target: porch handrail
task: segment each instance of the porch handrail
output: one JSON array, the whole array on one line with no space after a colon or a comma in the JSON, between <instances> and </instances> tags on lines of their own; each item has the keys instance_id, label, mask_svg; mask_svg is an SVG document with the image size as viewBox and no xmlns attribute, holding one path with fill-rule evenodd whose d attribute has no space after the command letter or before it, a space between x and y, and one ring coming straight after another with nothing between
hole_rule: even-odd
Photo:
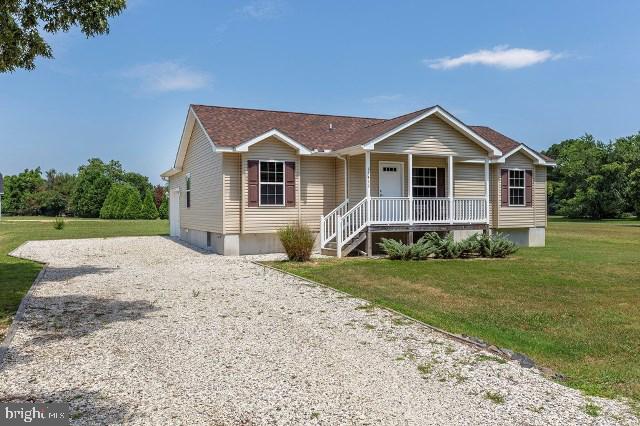
<instances>
[{"instance_id":1,"label":"porch handrail","mask_svg":"<svg viewBox=\"0 0 640 426\"><path fill-rule=\"evenodd\" d=\"M405 223L410 222L410 199L407 197L371 197L371 203L370 207L371 211L370 215L372 224L382 224Z\"/></svg>"},{"instance_id":2,"label":"porch handrail","mask_svg":"<svg viewBox=\"0 0 640 426\"><path fill-rule=\"evenodd\" d=\"M413 223L432 223L437 224L450 222L450 200L446 197L424 197L419 198L413 198Z\"/></svg>"},{"instance_id":3,"label":"porch handrail","mask_svg":"<svg viewBox=\"0 0 640 426\"><path fill-rule=\"evenodd\" d=\"M337 220L337 216L343 216L347 211L348 207L349 199L347 198L340 204L334 209L326 215L321 216L320 236L321 248L325 248L326 244L330 241L336 236Z\"/></svg>"},{"instance_id":4,"label":"porch handrail","mask_svg":"<svg viewBox=\"0 0 640 426\"><path fill-rule=\"evenodd\" d=\"M454 214L453 218L455 223L470 223L485 222L488 220L487 215L487 202L485 197L482 198L478 197L466 197L462 198L454 198Z\"/></svg>"},{"instance_id":5,"label":"porch handrail","mask_svg":"<svg viewBox=\"0 0 640 426\"><path fill-rule=\"evenodd\" d=\"M342 248L359 233L368 226L367 214L369 202L368 198L364 198L353 207L347 211L344 215L338 215L337 218L336 243L337 249L337 257L341 257Z\"/></svg>"}]
</instances>

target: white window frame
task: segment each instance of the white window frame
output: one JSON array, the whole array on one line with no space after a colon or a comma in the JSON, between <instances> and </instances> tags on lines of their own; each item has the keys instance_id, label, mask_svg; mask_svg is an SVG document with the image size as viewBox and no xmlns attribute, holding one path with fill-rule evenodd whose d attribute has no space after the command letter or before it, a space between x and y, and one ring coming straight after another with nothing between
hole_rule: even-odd
<instances>
[{"instance_id":1,"label":"white window frame","mask_svg":"<svg viewBox=\"0 0 640 426\"><path fill-rule=\"evenodd\" d=\"M186 208L191 208L191 204L192 200L191 201L192 183L192 178L191 173L187 173L185 176L185 193L187 194L185 197L185 204Z\"/></svg>"},{"instance_id":2,"label":"white window frame","mask_svg":"<svg viewBox=\"0 0 640 426\"><path fill-rule=\"evenodd\" d=\"M508 181L508 203L509 207L526 207L526 169L510 168L508 171L507 179ZM523 189L523 200L522 204L511 204L511 188L516 189ZM523 172L523 179L522 177L523 185L521 186L511 186L511 171Z\"/></svg>"},{"instance_id":3,"label":"white window frame","mask_svg":"<svg viewBox=\"0 0 640 426\"><path fill-rule=\"evenodd\" d=\"M286 162L283 160L259 160L258 177L258 196L259 206L272 207L286 207ZM281 183L275 182L266 182L263 184L282 185L282 204L262 204L262 185L263 183L261 179L261 163L282 163L282 179L283 179Z\"/></svg>"},{"instance_id":4,"label":"white window frame","mask_svg":"<svg viewBox=\"0 0 640 426\"><path fill-rule=\"evenodd\" d=\"M414 185L412 181L412 190L413 192L413 188L434 188L435 190L435 196L433 197L417 197L412 194L413 198L438 198L438 178L437 167L418 167L414 166L412 171L412 178L416 176L414 172L415 169L431 169L436 171L435 176L436 182L435 186L431 185Z\"/></svg>"}]
</instances>

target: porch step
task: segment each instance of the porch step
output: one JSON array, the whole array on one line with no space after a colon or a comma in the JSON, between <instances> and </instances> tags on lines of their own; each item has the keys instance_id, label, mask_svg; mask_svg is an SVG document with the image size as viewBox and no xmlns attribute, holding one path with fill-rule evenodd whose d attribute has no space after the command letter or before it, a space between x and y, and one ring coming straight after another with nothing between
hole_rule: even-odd
<instances>
[{"instance_id":1,"label":"porch step","mask_svg":"<svg viewBox=\"0 0 640 426\"><path fill-rule=\"evenodd\" d=\"M354 237L342 250L342 257L346 257L350 253L359 245L365 240L367 236L367 232L361 232L361 233Z\"/></svg>"},{"instance_id":2,"label":"porch step","mask_svg":"<svg viewBox=\"0 0 640 426\"><path fill-rule=\"evenodd\" d=\"M344 257L348 256L353 250L365 240L367 236L367 232L362 232L357 235L344 247L343 247L341 255ZM321 249L321 254L328 256L337 256L337 244L335 241L331 241L326 243L326 247Z\"/></svg>"}]
</instances>

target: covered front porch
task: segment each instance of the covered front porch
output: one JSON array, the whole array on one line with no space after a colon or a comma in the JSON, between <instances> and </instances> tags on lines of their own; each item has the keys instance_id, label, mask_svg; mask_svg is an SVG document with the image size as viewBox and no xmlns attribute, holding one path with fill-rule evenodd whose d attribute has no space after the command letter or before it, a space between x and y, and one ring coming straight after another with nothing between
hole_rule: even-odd
<instances>
[{"instance_id":1,"label":"covered front porch","mask_svg":"<svg viewBox=\"0 0 640 426\"><path fill-rule=\"evenodd\" d=\"M369 232L407 232L432 230L481 229L488 227L490 214L489 192L490 188L490 158L486 157L466 157L450 155L425 155L418 152L392 153L367 150L363 153L343 158L344 200L331 212L321 218L320 241L322 248L335 247L336 255L340 257L353 246L362 243Z\"/></svg>"}]
</instances>

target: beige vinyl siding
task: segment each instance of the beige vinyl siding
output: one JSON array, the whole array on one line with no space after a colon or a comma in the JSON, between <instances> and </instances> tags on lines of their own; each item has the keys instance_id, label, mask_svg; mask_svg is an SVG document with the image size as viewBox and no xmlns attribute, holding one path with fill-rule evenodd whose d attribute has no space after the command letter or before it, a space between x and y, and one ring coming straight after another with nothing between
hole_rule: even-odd
<instances>
[{"instance_id":1,"label":"beige vinyl siding","mask_svg":"<svg viewBox=\"0 0 640 426\"><path fill-rule=\"evenodd\" d=\"M497 164L498 205L498 210L499 214L498 221L498 227L503 228L513 228L532 227L536 226L534 216L534 209L536 205L536 196L535 191L532 195L532 207L502 207L501 175L500 170L505 168L530 169L535 172L533 162L530 158L518 152L507 158L505 164ZM532 179L535 181L535 174Z\"/></svg>"},{"instance_id":2,"label":"beige vinyl siding","mask_svg":"<svg viewBox=\"0 0 640 426\"><path fill-rule=\"evenodd\" d=\"M189 141L182 171L169 179L171 188L180 187L180 219L182 228L221 233L223 228L222 177L222 154L213 152L212 148L201 126L196 123ZM191 172L191 208L186 207L186 174Z\"/></svg>"},{"instance_id":3,"label":"beige vinyl siding","mask_svg":"<svg viewBox=\"0 0 640 426\"><path fill-rule=\"evenodd\" d=\"M320 216L328 213L335 208L335 196L336 192L335 175L336 159L331 157L306 157L304 156L300 158L301 167L300 178L301 183L300 190L301 222L309 226L315 232L319 232L320 228Z\"/></svg>"},{"instance_id":4,"label":"beige vinyl siding","mask_svg":"<svg viewBox=\"0 0 640 426\"><path fill-rule=\"evenodd\" d=\"M345 166L346 162L338 158L335 158L335 204L336 206L342 203L347 197L345 197Z\"/></svg>"},{"instance_id":5,"label":"beige vinyl siding","mask_svg":"<svg viewBox=\"0 0 640 426\"><path fill-rule=\"evenodd\" d=\"M533 202L535 214L535 224L539 227L546 227L547 223L547 169L543 166L536 166L534 169L534 187Z\"/></svg>"},{"instance_id":6,"label":"beige vinyl siding","mask_svg":"<svg viewBox=\"0 0 640 426\"><path fill-rule=\"evenodd\" d=\"M376 144L375 151L392 152L406 152L410 151L427 155L449 155L469 157L487 157L487 151L475 142L467 137L439 118L438 117L430 116L415 124Z\"/></svg>"},{"instance_id":7,"label":"beige vinyl siding","mask_svg":"<svg viewBox=\"0 0 640 426\"><path fill-rule=\"evenodd\" d=\"M365 198L366 194L365 171L365 154L354 156L348 156L348 184L349 188L348 193L349 203L350 207L354 205L361 200Z\"/></svg>"},{"instance_id":8,"label":"beige vinyl siding","mask_svg":"<svg viewBox=\"0 0 640 426\"><path fill-rule=\"evenodd\" d=\"M484 164L454 163L454 197L459 198L481 198L485 196L485 187Z\"/></svg>"},{"instance_id":9,"label":"beige vinyl siding","mask_svg":"<svg viewBox=\"0 0 640 426\"><path fill-rule=\"evenodd\" d=\"M224 233L233 234L240 232L240 224L242 196L241 158L240 154L236 153L223 153L223 180L224 202Z\"/></svg>"},{"instance_id":10,"label":"beige vinyl siding","mask_svg":"<svg viewBox=\"0 0 640 426\"><path fill-rule=\"evenodd\" d=\"M500 203L500 193L501 189L500 184L500 171L501 165L494 165L496 164L490 166L490 223L491 227L496 228L499 226L498 220L499 216L498 212Z\"/></svg>"},{"instance_id":11,"label":"beige vinyl siding","mask_svg":"<svg viewBox=\"0 0 640 426\"><path fill-rule=\"evenodd\" d=\"M242 154L242 213L241 233L272 233L284 226L298 222L300 218L300 161L296 150L275 138L270 138L249 147L248 152ZM248 192L247 177L247 160L269 160L292 161L296 163L295 171L296 175L296 207L263 206L253 207L247 207Z\"/></svg>"}]
</instances>

